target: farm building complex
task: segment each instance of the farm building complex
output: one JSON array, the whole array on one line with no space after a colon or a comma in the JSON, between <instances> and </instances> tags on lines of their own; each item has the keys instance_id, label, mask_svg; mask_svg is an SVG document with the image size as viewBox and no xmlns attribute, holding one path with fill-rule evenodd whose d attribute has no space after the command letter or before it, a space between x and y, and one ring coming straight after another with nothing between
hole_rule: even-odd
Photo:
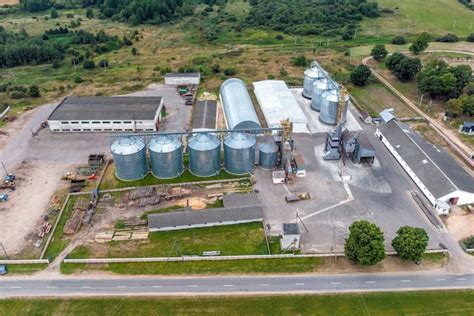
<instances>
[{"instance_id":1,"label":"farm building complex","mask_svg":"<svg viewBox=\"0 0 474 316\"><path fill-rule=\"evenodd\" d=\"M391 118L388 122L377 130L376 134L431 203L436 208L441 212L447 212L445 204L458 205L474 204L474 179L452 158L447 153L424 141L419 134L414 131L407 125L400 122L395 118Z\"/></svg>"},{"instance_id":2,"label":"farm building complex","mask_svg":"<svg viewBox=\"0 0 474 316\"><path fill-rule=\"evenodd\" d=\"M67 97L59 104L48 118L49 129L54 132L108 132L157 131L161 117L161 113L163 106L163 98L159 97Z\"/></svg>"}]
</instances>

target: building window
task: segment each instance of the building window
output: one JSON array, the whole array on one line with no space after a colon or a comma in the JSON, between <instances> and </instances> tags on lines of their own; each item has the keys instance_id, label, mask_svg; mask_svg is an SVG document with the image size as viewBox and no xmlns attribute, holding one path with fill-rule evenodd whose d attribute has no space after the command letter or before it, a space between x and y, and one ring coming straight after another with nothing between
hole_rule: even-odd
<instances>
[{"instance_id":1,"label":"building window","mask_svg":"<svg viewBox=\"0 0 474 316\"><path fill-rule=\"evenodd\" d=\"M83 131L91 131L91 129L83 129Z\"/></svg>"},{"instance_id":2,"label":"building window","mask_svg":"<svg viewBox=\"0 0 474 316\"><path fill-rule=\"evenodd\" d=\"M146 129L146 131L155 131L152 129Z\"/></svg>"},{"instance_id":3,"label":"building window","mask_svg":"<svg viewBox=\"0 0 474 316\"><path fill-rule=\"evenodd\" d=\"M114 131L123 131L123 129L114 129Z\"/></svg>"},{"instance_id":4,"label":"building window","mask_svg":"<svg viewBox=\"0 0 474 316\"><path fill-rule=\"evenodd\" d=\"M79 124L79 122L77 121L72 121L69 123L74 124Z\"/></svg>"},{"instance_id":5,"label":"building window","mask_svg":"<svg viewBox=\"0 0 474 316\"><path fill-rule=\"evenodd\" d=\"M100 124L100 122L98 121L92 121L92 124Z\"/></svg>"},{"instance_id":6,"label":"building window","mask_svg":"<svg viewBox=\"0 0 474 316\"><path fill-rule=\"evenodd\" d=\"M121 124L121 121L113 121L113 124Z\"/></svg>"},{"instance_id":7,"label":"building window","mask_svg":"<svg viewBox=\"0 0 474 316\"><path fill-rule=\"evenodd\" d=\"M88 121L81 121L81 124L90 124L90 122Z\"/></svg>"},{"instance_id":8,"label":"building window","mask_svg":"<svg viewBox=\"0 0 474 316\"><path fill-rule=\"evenodd\" d=\"M65 132L69 132L71 130L69 129L64 129L61 131Z\"/></svg>"},{"instance_id":9,"label":"building window","mask_svg":"<svg viewBox=\"0 0 474 316\"><path fill-rule=\"evenodd\" d=\"M61 121L61 124L65 125L70 123L66 121Z\"/></svg>"},{"instance_id":10,"label":"building window","mask_svg":"<svg viewBox=\"0 0 474 316\"><path fill-rule=\"evenodd\" d=\"M124 129L127 131L133 131L133 129Z\"/></svg>"},{"instance_id":11,"label":"building window","mask_svg":"<svg viewBox=\"0 0 474 316\"><path fill-rule=\"evenodd\" d=\"M54 129L53 131L57 132L61 131L59 129Z\"/></svg>"},{"instance_id":12,"label":"building window","mask_svg":"<svg viewBox=\"0 0 474 316\"><path fill-rule=\"evenodd\" d=\"M81 131L81 129L73 129L73 131L77 132Z\"/></svg>"},{"instance_id":13,"label":"building window","mask_svg":"<svg viewBox=\"0 0 474 316\"><path fill-rule=\"evenodd\" d=\"M102 131L102 129L94 129L94 131Z\"/></svg>"},{"instance_id":14,"label":"building window","mask_svg":"<svg viewBox=\"0 0 474 316\"><path fill-rule=\"evenodd\" d=\"M125 121L122 123L126 124L130 124L133 122L131 121Z\"/></svg>"},{"instance_id":15,"label":"building window","mask_svg":"<svg viewBox=\"0 0 474 316\"><path fill-rule=\"evenodd\" d=\"M103 124L110 124L110 121L103 121Z\"/></svg>"},{"instance_id":16,"label":"building window","mask_svg":"<svg viewBox=\"0 0 474 316\"><path fill-rule=\"evenodd\" d=\"M112 131L112 129L104 129L104 131Z\"/></svg>"}]
</instances>

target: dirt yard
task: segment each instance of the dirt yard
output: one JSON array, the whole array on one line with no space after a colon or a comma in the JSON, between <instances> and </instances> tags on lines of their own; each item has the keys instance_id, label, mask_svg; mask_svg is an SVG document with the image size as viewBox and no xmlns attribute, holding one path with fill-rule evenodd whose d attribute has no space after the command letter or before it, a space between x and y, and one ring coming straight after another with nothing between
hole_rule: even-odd
<instances>
[{"instance_id":1,"label":"dirt yard","mask_svg":"<svg viewBox=\"0 0 474 316\"><path fill-rule=\"evenodd\" d=\"M26 239L29 234L36 231L39 221L45 213L55 192L67 184L61 182L60 178L62 174L70 168L70 165L57 164L52 164L44 162L29 161L23 163L15 172L17 178L16 182L17 188L14 192L7 192L9 196L9 201L0 204L0 212L2 215L2 224L0 230L0 240L5 247L9 255L13 255L19 252L26 244Z\"/></svg>"},{"instance_id":2,"label":"dirt yard","mask_svg":"<svg viewBox=\"0 0 474 316\"><path fill-rule=\"evenodd\" d=\"M19 0L0 0L0 5L11 5L19 3Z\"/></svg>"},{"instance_id":3,"label":"dirt yard","mask_svg":"<svg viewBox=\"0 0 474 316\"><path fill-rule=\"evenodd\" d=\"M468 237L474 234L474 214L465 211L459 207L453 207L451 213L446 221L448 228L449 232L457 239L455 240L460 240Z\"/></svg>"}]
</instances>

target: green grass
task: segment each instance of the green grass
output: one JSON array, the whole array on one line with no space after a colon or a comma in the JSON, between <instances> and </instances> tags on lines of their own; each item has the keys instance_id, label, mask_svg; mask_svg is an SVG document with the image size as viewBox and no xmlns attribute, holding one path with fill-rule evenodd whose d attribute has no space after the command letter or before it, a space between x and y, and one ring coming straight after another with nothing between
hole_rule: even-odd
<instances>
[{"instance_id":1,"label":"green grass","mask_svg":"<svg viewBox=\"0 0 474 316\"><path fill-rule=\"evenodd\" d=\"M141 219L145 219L144 220L148 218L148 215L153 214L157 214L171 212L178 210L183 209L183 207L179 205L173 205L168 207L167 207L149 211L144 213L141 217Z\"/></svg>"},{"instance_id":2,"label":"green grass","mask_svg":"<svg viewBox=\"0 0 474 316\"><path fill-rule=\"evenodd\" d=\"M473 290L457 291L393 292L325 295L269 296L253 297L249 296L239 297L169 298L120 298L38 299L12 299L0 301L0 314L9 315L49 315L53 314L84 315L151 315L201 315L205 314L220 315L370 315L374 316L409 315L471 315L474 309Z\"/></svg>"},{"instance_id":3,"label":"green grass","mask_svg":"<svg viewBox=\"0 0 474 316\"><path fill-rule=\"evenodd\" d=\"M191 182L208 181L245 178L249 176L238 176L230 174L226 171L222 170L218 175L210 177L200 177L193 175L190 171L186 169L179 177L171 179L160 179L156 178L150 173L146 175L144 179L133 181L122 181L117 179L113 174L115 171L113 167L108 167L107 174L100 185L100 190L143 186L165 184L171 184Z\"/></svg>"},{"instance_id":4,"label":"green grass","mask_svg":"<svg viewBox=\"0 0 474 316\"><path fill-rule=\"evenodd\" d=\"M441 35L450 32L462 37L466 37L471 32L470 28L473 16L473 12L468 9L456 0L431 0L428 2L424 0L376 0L380 7L394 10L395 14L384 14L381 18L373 19L365 19L362 23L363 35L394 35L417 34L426 31L433 34Z\"/></svg>"},{"instance_id":5,"label":"green grass","mask_svg":"<svg viewBox=\"0 0 474 316\"><path fill-rule=\"evenodd\" d=\"M14 265L6 265L8 275L14 274L16 275L20 274L24 274L26 275L41 271L47 268L48 264L16 264Z\"/></svg>"},{"instance_id":6,"label":"green grass","mask_svg":"<svg viewBox=\"0 0 474 316\"><path fill-rule=\"evenodd\" d=\"M47 250L45 254L45 258L49 259L50 262L64 250L67 246L70 243L71 239L65 236L63 232L64 227L67 221L72 214L75 203L79 197L71 196L67 204L59 221L51 241Z\"/></svg>"}]
</instances>

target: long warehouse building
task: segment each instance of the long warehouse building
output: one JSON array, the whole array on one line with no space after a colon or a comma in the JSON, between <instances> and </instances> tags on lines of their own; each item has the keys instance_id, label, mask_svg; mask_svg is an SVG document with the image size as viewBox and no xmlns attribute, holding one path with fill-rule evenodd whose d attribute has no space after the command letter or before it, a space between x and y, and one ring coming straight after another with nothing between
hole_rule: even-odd
<instances>
[{"instance_id":1,"label":"long warehouse building","mask_svg":"<svg viewBox=\"0 0 474 316\"><path fill-rule=\"evenodd\" d=\"M48 118L49 129L54 132L132 132L157 131L161 120L161 112L163 108L163 97L139 97L135 96L113 97L91 97L86 96L82 97L67 97L57 106Z\"/></svg>"},{"instance_id":2,"label":"long warehouse building","mask_svg":"<svg viewBox=\"0 0 474 316\"><path fill-rule=\"evenodd\" d=\"M266 121L269 127L281 127L281 120L288 119L293 123L293 131L296 133L305 133L309 132L308 127L308 120L299 105L291 91L288 88L284 81L278 80L266 80L253 83L255 94Z\"/></svg>"},{"instance_id":3,"label":"long warehouse building","mask_svg":"<svg viewBox=\"0 0 474 316\"><path fill-rule=\"evenodd\" d=\"M227 79L221 86L220 91L220 98L222 106L223 106L225 122L228 129L257 129L261 127L257 114L245 84L242 80L235 78Z\"/></svg>"},{"instance_id":4,"label":"long warehouse building","mask_svg":"<svg viewBox=\"0 0 474 316\"><path fill-rule=\"evenodd\" d=\"M413 130L407 125L399 121L392 116L385 119L386 124L380 127L376 131L376 135L392 154L434 207L441 213L447 213L449 210L449 205L465 205L474 203L474 178L466 171L451 157L443 150L423 140L419 134Z\"/></svg>"}]
</instances>

